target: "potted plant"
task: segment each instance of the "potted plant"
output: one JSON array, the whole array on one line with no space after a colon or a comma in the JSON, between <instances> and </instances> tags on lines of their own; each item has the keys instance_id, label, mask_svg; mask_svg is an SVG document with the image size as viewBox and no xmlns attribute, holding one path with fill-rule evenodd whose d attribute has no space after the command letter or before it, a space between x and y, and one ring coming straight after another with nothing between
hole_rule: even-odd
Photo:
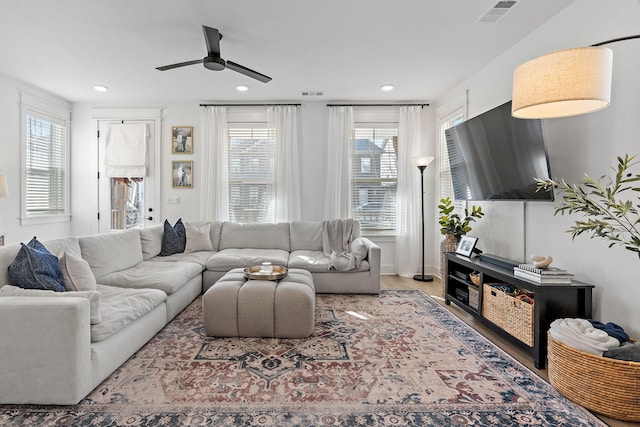
<instances>
[{"instance_id":1,"label":"potted plant","mask_svg":"<svg viewBox=\"0 0 640 427\"><path fill-rule=\"evenodd\" d=\"M446 276L446 266L444 256L445 252L451 252L455 251L460 237L468 233L472 229L470 223L482 218L484 214L481 207L472 205L471 212L465 208L463 217L453 211L455 208L450 198L448 197L440 200L438 207L439 211L439 222L441 234L446 236L441 243L441 276L443 281Z\"/></svg>"},{"instance_id":2,"label":"potted plant","mask_svg":"<svg viewBox=\"0 0 640 427\"><path fill-rule=\"evenodd\" d=\"M605 175L596 180L586 175L580 185L572 185L563 180L560 181L537 179L537 190L555 191L562 195L562 200L555 208L555 214L565 214L582 213L587 219L577 221L567 232L571 233L573 238L582 234L588 234L591 238L598 237L610 241L609 246L620 245L640 256L640 205L638 197L640 193L640 187L636 183L640 181L640 174L633 174L629 170L640 163L634 156L625 155L624 157L617 157L617 167L611 167L616 172L614 178Z\"/></svg>"},{"instance_id":3,"label":"potted plant","mask_svg":"<svg viewBox=\"0 0 640 427\"><path fill-rule=\"evenodd\" d=\"M440 204L438 206L440 213L439 221L441 234L446 235L453 235L457 241L464 235L471 231L470 223L475 221L483 216L482 208L477 206L472 206L471 212L465 208L464 214L464 218L461 218L459 214L453 212L455 208L450 198L448 197L440 200Z\"/></svg>"}]
</instances>

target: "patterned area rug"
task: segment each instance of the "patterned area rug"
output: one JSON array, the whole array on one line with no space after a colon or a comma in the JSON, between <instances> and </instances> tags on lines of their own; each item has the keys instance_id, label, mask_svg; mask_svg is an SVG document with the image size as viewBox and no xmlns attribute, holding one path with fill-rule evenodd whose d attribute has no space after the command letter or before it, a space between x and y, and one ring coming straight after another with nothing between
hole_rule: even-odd
<instances>
[{"instance_id":1,"label":"patterned area rug","mask_svg":"<svg viewBox=\"0 0 640 427\"><path fill-rule=\"evenodd\" d=\"M395 290L384 291L378 296L317 295L316 331L310 338L299 340L231 338L220 339L205 336L201 316L201 302L199 298L79 404L71 407L0 406L0 425L149 426L207 425L212 426L359 426L388 425L393 426L476 425L604 426L600 421L556 392L551 386L458 319L421 291Z\"/></svg>"}]
</instances>

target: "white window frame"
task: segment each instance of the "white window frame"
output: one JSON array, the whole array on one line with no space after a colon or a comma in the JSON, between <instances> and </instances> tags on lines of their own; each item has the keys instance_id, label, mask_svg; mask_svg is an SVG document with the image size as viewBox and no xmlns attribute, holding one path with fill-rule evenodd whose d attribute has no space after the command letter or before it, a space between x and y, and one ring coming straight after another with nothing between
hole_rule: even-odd
<instances>
[{"instance_id":1,"label":"white window frame","mask_svg":"<svg viewBox=\"0 0 640 427\"><path fill-rule=\"evenodd\" d=\"M439 199L450 197L452 201L455 199L452 185L451 184L451 172L446 141L445 130L462 121L465 119L464 108L460 106L439 118L439 124L438 128L439 138L439 148L440 152L439 159L440 162L439 167L440 172L439 177L440 186L439 193Z\"/></svg>"},{"instance_id":2,"label":"white window frame","mask_svg":"<svg viewBox=\"0 0 640 427\"><path fill-rule=\"evenodd\" d=\"M231 129L264 129L268 137L276 134L271 130L269 130L269 125L266 121L246 122L241 122L227 121L227 127L228 131L227 138L228 165L229 175L228 179L229 191L229 210L230 220L234 220L231 215L233 209L231 185L237 181L232 178L232 163L233 161L230 150L230 145ZM272 192L270 199L266 201L268 206L266 211L264 212L265 218L264 223L271 223L275 222L275 210L273 193L275 190L275 169L277 165L273 164L273 174L270 179L264 179L254 178L258 184L271 184ZM275 163L275 147L274 145L273 156L271 159L272 163Z\"/></svg>"},{"instance_id":3,"label":"white window frame","mask_svg":"<svg viewBox=\"0 0 640 427\"><path fill-rule=\"evenodd\" d=\"M368 128L379 129L395 129L396 133L396 141L399 128L399 123L394 116L395 121L359 121L354 118L353 129L352 146L350 150L350 157L355 158L356 129L364 129ZM395 234L396 230L396 223L391 227L385 227L369 226L362 222L361 226L362 232L368 235L387 234ZM353 196L352 199L353 200L351 208L354 217L356 217L356 210L357 206L355 194L354 182L357 179L352 176L350 185ZM381 178L377 181L390 181L390 178ZM350 166L353 168L354 166L361 170L361 164ZM395 179L396 185L396 192L397 190L397 174ZM397 168L398 164L396 162L396 173L398 173Z\"/></svg>"},{"instance_id":4,"label":"white window frame","mask_svg":"<svg viewBox=\"0 0 640 427\"><path fill-rule=\"evenodd\" d=\"M21 212L20 221L22 225L40 224L62 222L69 222L71 217L70 212L70 151L71 115L70 106L57 104L26 93L21 93L21 129L20 133L21 149ZM49 213L35 214L27 212L27 133L26 128L28 115L55 123L64 127L64 191L64 213Z\"/></svg>"}]
</instances>

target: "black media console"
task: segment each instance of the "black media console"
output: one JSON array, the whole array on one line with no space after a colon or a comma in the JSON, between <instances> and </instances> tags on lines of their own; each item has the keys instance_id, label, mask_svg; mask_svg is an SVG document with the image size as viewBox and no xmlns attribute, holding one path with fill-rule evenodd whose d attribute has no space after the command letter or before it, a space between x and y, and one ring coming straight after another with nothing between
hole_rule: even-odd
<instances>
[{"instance_id":1,"label":"black media console","mask_svg":"<svg viewBox=\"0 0 640 427\"><path fill-rule=\"evenodd\" d=\"M477 257L468 258L451 253L446 254L445 302L448 306L452 302L513 342L532 354L535 366L541 369L546 367L547 333L550 323L554 320L560 318L592 318L592 293L593 285L574 280L571 284L538 284L515 276L512 268L507 268L481 260ZM487 316L487 307L483 307L484 289L489 284L503 283L534 293L534 302L532 309L532 319L529 319L533 326L532 346L511 335L508 331L492 322ZM469 272L480 272L480 284L476 286L469 280Z\"/></svg>"}]
</instances>

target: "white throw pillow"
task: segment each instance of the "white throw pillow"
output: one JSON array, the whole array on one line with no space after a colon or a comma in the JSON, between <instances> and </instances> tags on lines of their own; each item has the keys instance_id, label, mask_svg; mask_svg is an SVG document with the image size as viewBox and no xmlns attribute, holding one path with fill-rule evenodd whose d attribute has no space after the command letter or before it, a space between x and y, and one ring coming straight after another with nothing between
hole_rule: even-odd
<instances>
[{"instance_id":1,"label":"white throw pillow","mask_svg":"<svg viewBox=\"0 0 640 427\"><path fill-rule=\"evenodd\" d=\"M189 253L199 251L212 251L213 249L212 243L210 237L210 223L207 223L199 227L197 227L190 223L186 223L186 243L184 253Z\"/></svg>"},{"instance_id":2,"label":"white throw pillow","mask_svg":"<svg viewBox=\"0 0 640 427\"><path fill-rule=\"evenodd\" d=\"M66 297L85 298L89 300L90 306L90 324L99 324L102 320L100 308L100 301L101 293L95 290L91 291L79 291L57 292L49 290L33 289L25 289L11 285L5 285L0 288L0 297Z\"/></svg>"},{"instance_id":3,"label":"white throw pillow","mask_svg":"<svg viewBox=\"0 0 640 427\"><path fill-rule=\"evenodd\" d=\"M97 286L95 277L87 261L76 255L70 251L63 251L59 256L60 267L61 267L64 277L65 287L67 291L95 291Z\"/></svg>"}]
</instances>

